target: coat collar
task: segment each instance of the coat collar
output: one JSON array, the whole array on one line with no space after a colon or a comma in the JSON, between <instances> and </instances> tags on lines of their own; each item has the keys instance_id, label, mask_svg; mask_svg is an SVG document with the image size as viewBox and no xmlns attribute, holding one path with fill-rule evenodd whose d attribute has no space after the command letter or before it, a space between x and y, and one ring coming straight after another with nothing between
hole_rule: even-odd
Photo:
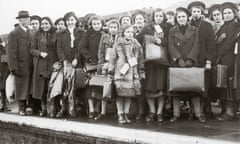
<instances>
[{"instance_id":1,"label":"coat collar","mask_svg":"<svg viewBox=\"0 0 240 144\"><path fill-rule=\"evenodd\" d=\"M175 26L173 32L175 37L185 42L188 42L188 39L194 35L196 31L196 28L190 25L189 24L184 35L180 32L179 26Z\"/></svg>"},{"instance_id":2,"label":"coat collar","mask_svg":"<svg viewBox=\"0 0 240 144\"><path fill-rule=\"evenodd\" d=\"M16 30L22 37L27 38L28 38L30 33L29 34L29 30L25 31L20 27L17 27Z\"/></svg>"}]
</instances>

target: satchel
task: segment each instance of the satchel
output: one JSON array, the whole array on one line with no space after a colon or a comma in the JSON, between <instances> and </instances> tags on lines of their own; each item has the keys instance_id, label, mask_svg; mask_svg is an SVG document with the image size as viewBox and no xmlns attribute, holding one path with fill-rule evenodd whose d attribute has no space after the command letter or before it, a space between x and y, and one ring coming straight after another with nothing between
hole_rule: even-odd
<instances>
[{"instance_id":1,"label":"satchel","mask_svg":"<svg viewBox=\"0 0 240 144\"><path fill-rule=\"evenodd\" d=\"M107 76L101 75L95 75L91 77L89 81L89 85L92 86L102 86L103 87L105 82L107 82Z\"/></svg>"},{"instance_id":2,"label":"satchel","mask_svg":"<svg viewBox=\"0 0 240 144\"><path fill-rule=\"evenodd\" d=\"M88 62L85 66L87 72L96 71L97 71L97 64L88 64Z\"/></svg>"},{"instance_id":3,"label":"satchel","mask_svg":"<svg viewBox=\"0 0 240 144\"><path fill-rule=\"evenodd\" d=\"M168 91L173 92L204 92L205 90L205 69L203 68L169 68L168 85Z\"/></svg>"},{"instance_id":4,"label":"satchel","mask_svg":"<svg viewBox=\"0 0 240 144\"><path fill-rule=\"evenodd\" d=\"M15 95L16 89L16 83L15 76L13 74L9 74L9 75L6 80L6 95L7 99L9 102L10 103L14 102L13 101L13 96Z\"/></svg>"},{"instance_id":5,"label":"satchel","mask_svg":"<svg viewBox=\"0 0 240 144\"><path fill-rule=\"evenodd\" d=\"M83 68L76 68L75 73L75 84L76 88L85 88L88 83L88 79L89 81L88 77L87 72L85 72Z\"/></svg>"},{"instance_id":6,"label":"satchel","mask_svg":"<svg viewBox=\"0 0 240 144\"><path fill-rule=\"evenodd\" d=\"M169 62L167 56L167 52L165 48L161 46L155 44L153 39L155 38L152 36L146 35L145 38L145 61L156 60L161 64L165 65L169 65Z\"/></svg>"},{"instance_id":7,"label":"satchel","mask_svg":"<svg viewBox=\"0 0 240 144\"><path fill-rule=\"evenodd\" d=\"M104 83L103 86L103 99L111 99L112 98L112 94L113 86L112 81L108 81Z\"/></svg>"}]
</instances>

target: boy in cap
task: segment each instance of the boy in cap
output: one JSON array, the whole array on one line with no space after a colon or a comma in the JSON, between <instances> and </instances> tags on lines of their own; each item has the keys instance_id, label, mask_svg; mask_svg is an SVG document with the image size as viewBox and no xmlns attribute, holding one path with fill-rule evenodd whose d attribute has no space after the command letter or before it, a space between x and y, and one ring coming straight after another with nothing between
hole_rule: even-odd
<instances>
[{"instance_id":1,"label":"boy in cap","mask_svg":"<svg viewBox=\"0 0 240 144\"><path fill-rule=\"evenodd\" d=\"M198 57L199 66L201 67L205 67L209 69L214 62L216 53L215 54L216 45L214 33L212 25L204 20L202 16L206 6L205 5L203 2L199 1L194 1L188 5L188 8L191 13L192 18L190 24L193 26L197 27L198 31L199 41L199 45L200 47ZM206 95L208 95L210 79L210 71L206 72L206 92L203 94L202 99L203 101L201 102L202 108L202 112L206 112L207 117L208 116L212 116L212 114L210 102L211 100L209 96Z\"/></svg>"}]
</instances>

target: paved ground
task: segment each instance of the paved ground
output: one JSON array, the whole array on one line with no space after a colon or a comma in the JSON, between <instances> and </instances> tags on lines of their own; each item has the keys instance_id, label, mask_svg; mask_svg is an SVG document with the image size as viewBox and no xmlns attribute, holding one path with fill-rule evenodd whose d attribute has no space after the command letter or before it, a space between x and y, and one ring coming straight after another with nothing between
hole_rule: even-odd
<instances>
[{"instance_id":1,"label":"paved ground","mask_svg":"<svg viewBox=\"0 0 240 144\"><path fill-rule=\"evenodd\" d=\"M120 125L117 122L117 118L113 116L107 116L105 119L97 121L93 120L90 120L85 116L81 117L75 118L69 118L65 120L72 121L82 123L87 123L100 125L105 126L113 126L118 128L119 127L129 129L143 130L145 131L162 133L167 134L172 134L182 136L191 136L197 138L206 138L212 140L219 140L229 142L240 143L240 124L237 120L233 121L224 121L226 122L218 121L214 118L206 120L208 122L203 124L195 120L190 121L186 118L182 118L182 119L175 123L170 123L167 119L165 122L161 123L156 122L148 123L144 121L134 121L132 124ZM15 114L17 112L16 105L17 104L14 104L9 106L12 110L11 114ZM219 112L219 108L214 108L214 110L217 114Z\"/></svg>"}]
</instances>

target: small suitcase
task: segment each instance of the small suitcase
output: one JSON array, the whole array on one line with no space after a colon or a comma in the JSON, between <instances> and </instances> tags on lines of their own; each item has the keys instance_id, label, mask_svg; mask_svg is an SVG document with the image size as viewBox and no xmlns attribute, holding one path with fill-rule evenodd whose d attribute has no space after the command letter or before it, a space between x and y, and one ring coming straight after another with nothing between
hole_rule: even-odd
<instances>
[{"instance_id":1,"label":"small suitcase","mask_svg":"<svg viewBox=\"0 0 240 144\"><path fill-rule=\"evenodd\" d=\"M169 68L168 83L168 91L171 92L195 92L200 93L205 91L205 69L203 68Z\"/></svg>"}]
</instances>

